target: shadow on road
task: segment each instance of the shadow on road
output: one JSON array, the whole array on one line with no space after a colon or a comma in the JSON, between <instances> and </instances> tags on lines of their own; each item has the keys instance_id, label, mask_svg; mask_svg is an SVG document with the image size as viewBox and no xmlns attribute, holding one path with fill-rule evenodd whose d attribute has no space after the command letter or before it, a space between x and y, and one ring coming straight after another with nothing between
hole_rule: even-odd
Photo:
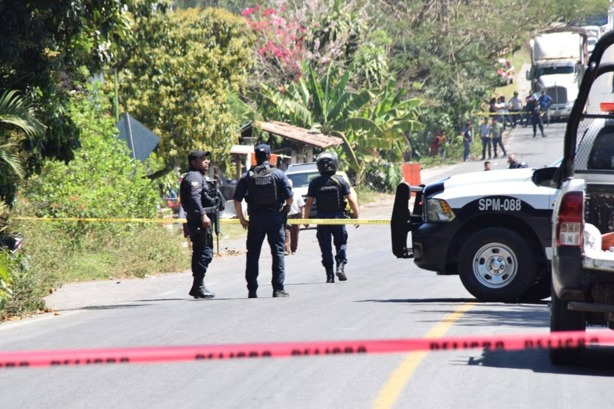
<instances>
[{"instance_id":1,"label":"shadow on road","mask_svg":"<svg viewBox=\"0 0 614 409\"><path fill-rule=\"evenodd\" d=\"M435 314L436 318L429 320L435 323L440 320L441 314L452 313L456 311L455 305L459 305L466 303L475 303L474 307L463 314L462 318L454 324L458 327L476 327L505 325L522 328L549 328L549 312L547 306L547 300L532 304L526 303L519 304L515 303L503 304L505 303L480 302L470 298L428 298L426 299L400 299L378 300L363 300L358 302L398 303L414 306L432 306L439 305L447 307L443 309L437 308L430 309L423 308L412 310L411 314L421 315L426 313ZM421 322L429 322L422 319Z\"/></svg>"},{"instance_id":2,"label":"shadow on road","mask_svg":"<svg viewBox=\"0 0 614 409\"><path fill-rule=\"evenodd\" d=\"M508 351L486 350L482 350L482 356L478 358L470 357L468 361L458 361L457 364L462 365L480 366L498 368L521 369L528 369L540 373L548 373L578 375L597 376L614 376L614 347L596 346L590 346L585 352L585 356L582 364L578 366L558 366L551 364L548 355L548 349L530 349L518 351Z\"/></svg>"}]
</instances>

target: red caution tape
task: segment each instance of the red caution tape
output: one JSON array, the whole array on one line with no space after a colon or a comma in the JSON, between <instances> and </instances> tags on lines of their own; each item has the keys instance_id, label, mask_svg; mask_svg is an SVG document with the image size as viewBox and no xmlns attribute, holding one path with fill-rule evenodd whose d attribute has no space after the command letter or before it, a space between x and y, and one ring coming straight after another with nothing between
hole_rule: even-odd
<instances>
[{"instance_id":1,"label":"red caution tape","mask_svg":"<svg viewBox=\"0 0 614 409\"><path fill-rule=\"evenodd\" d=\"M443 351L472 349L511 350L550 348L569 348L582 347L589 344L605 344L614 342L614 331L602 332L561 332L545 334L458 337L380 340L299 342L258 344L215 345L135 348L89 349L0 352L0 368L96 365L130 363L152 363L253 358L276 358L302 356L341 355L391 353L401 353L419 351Z\"/></svg>"}]
</instances>

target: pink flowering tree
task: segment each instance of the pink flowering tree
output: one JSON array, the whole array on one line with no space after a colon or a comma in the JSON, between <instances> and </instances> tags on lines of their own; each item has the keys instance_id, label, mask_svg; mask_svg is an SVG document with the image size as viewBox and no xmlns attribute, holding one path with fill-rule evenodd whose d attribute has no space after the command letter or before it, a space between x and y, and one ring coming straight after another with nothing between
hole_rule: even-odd
<instances>
[{"instance_id":1,"label":"pink flowering tree","mask_svg":"<svg viewBox=\"0 0 614 409\"><path fill-rule=\"evenodd\" d=\"M298 21L289 19L285 14L286 10L284 4L276 8L258 5L244 9L242 13L249 25L255 33L257 38L256 51L258 62L256 66L260 79L270 82L284 82L297 80L302 74L301 63L305 56L305 50L304 46L306 29Z\"/></svg>"}]
</instances>

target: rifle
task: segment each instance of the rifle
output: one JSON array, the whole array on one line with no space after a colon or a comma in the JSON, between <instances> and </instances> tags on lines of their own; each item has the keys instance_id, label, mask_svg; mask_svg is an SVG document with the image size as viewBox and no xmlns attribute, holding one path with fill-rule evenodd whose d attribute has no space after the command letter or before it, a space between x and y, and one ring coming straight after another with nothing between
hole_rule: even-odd
<instances>
[{"instance_id":1,"label":"rifle","mask_svg":"<svg viewBox=\"0 0 614 409\"><path fill-rule=\"evenodd\" d=\"M216 237L216 242L217 254L220 255L219 248L219 237L221 232L220 229L220 210L225 210L225 201L223 196L217 187L217 181L209 181L210 187L214 192L215 196L212 198L214 203L212 207L212 221Z\"/></svg>"}]
</instances>

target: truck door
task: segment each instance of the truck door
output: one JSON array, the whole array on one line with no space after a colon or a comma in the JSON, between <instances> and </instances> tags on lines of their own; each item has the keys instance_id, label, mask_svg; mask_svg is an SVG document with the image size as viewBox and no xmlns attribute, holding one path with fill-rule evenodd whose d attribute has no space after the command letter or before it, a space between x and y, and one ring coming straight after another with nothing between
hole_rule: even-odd
<instances>
[{"instance_id":1,"label":"truck door","mask_svg":"<svg viewBox=\"0 0 614 409\"><path fill-rule=\"evenodd\" d=\"M417 187L413 187L403 181L398 186L396 191L390 224L393 254L398 258L413 258L413 249L407 246L407 237L413 226L411 212L409 208L409 203L412 191L416 194L414 208L414 213L421 209L422 193L423 186Z\"/></svg>"}]
</instances>

